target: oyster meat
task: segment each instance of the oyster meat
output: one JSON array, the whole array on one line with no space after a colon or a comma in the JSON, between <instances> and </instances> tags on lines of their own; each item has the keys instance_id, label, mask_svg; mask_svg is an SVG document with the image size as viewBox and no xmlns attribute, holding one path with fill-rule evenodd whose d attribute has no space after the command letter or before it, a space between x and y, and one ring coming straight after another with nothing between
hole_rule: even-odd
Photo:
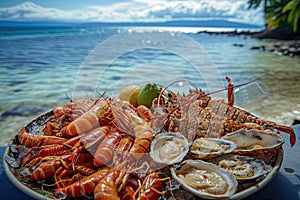
<instances>
[{"instance_id":1,"label":"oyster meat","mask_svg":"<svg viewBox=\"0 0 300 200\"><path fill-rule=\"evenodd\" d=\"M254 154L263 153L263 151L271 151L275 150L280 147L284 143L284 139L278 134L265 130L258 130L254 129L250 130L244 129L240 129L240 130L228 134L222 137L222 139L229 140L235 143L237 147L237 148L234 152L241 154Z\"/></svg>"},{"instance_id":2,"label":"oyster meat","mask_svg":"<svg viewBox=\"0 0 300 200\"><path fill-rule=\"evenodd\" d=\"M234 175L236 178L253 177L254 175L254 169L252 165L247 163L243 163L239 160L221 160L219 163L219 165L220 167L225 169L226 170L230 173Z\"/></svg>"},{"instance_id":3,"label":"oyster meat","mask_svg":"<svg viewBox=\"0 0 300 200\"><path fill-rule=\"evenodd\" d=\"M238 185L237 181L232 174L229 173L225 170L214 164L206 162L199 160L185 160L181 165L171 168L171 173L174 179L178 181L183 188L187 191L199 197L207 199L227 198L234 194L236 190Z\"/></svg>"},{"instance_id":4,"label":"oyster meat","mask_svg":"<svg viewBox=\"0 0 300 200\"><path fill-rule=\"evenodd\" d=\"M236 146L233 142L226 140L215 138L199 138L194 141L190 151L190 154L193 158L206 160L211 159L220 155L225 154L231 153L236 147Z\"/></svg>"},{"instance_id":5,"label":"oyster meat","mask_svg":"<svg viewBox=\"0 0 300 200\"><path fill-rule=\"evenodd\" d=\"M232 155L225 155L215 159L213 162L230 173L233 174L238 181L242 181L253 180L258 178L266 174L271 171L272 167L268 165L267 165L261 160L256 159L244 156Z\"/></svg>"},{"instance_id":6,"label":"oyster meat","mask_svg":"<svg viewBox=\"0 0 300 200\"><path fill-rule=\"evenodd\" d=\"M156 136L153 140L151 144L150 151L150 155L152 159L156 162L165 164L170 165L180 162L181 162L187 153L189 149L189 145L187 139L182 135L178 133L166 132L168 133L163 133Z\"/></svg>"}]
</instances>

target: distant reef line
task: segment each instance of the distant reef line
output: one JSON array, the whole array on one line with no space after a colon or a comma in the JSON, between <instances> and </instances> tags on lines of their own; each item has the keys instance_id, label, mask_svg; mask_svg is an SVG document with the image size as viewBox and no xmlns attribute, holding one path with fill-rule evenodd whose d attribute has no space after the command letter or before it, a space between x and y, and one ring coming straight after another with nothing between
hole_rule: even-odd
<instances>
[{"instance_id":1,"label":"distant reef line","mask_svg":"<svg viewBox=\"0 0 300 200\"><path fill-rule=\"evenodd\" d=\"M300 32L295 33L291 30L287 28L283 28L279 29L268 30L250 31L238 31L238 29L237 29L233 31L223 31L219 32L207 31L201 31L197 33L203 33L219 35L237 36L246 37L250 37L260 39L267 39L286 40L300 40Z\"/></svg>"},{"instance_id":2,"label":"distant reef line","mask_svg":"<svg viewBox=\"0 0 300 200\"><path fill-rule=\"evenodd\" d=\"M255 50L266 51L281 55L294 57L292 56L300 56L300 32L295 33L291 30L286 28L282 28L280 29L272 30L250 31L237 31L239 30L229 31L216 32L204 31L198 32L198 34L205 33L205 34L218 35L237 36L247 38L265 39L269 39L273 40L269 44L251 47L251 50ZM242 47L244 45L242 44L234 44L234 46L238 46Z\"/></svg>"}]
</instances>

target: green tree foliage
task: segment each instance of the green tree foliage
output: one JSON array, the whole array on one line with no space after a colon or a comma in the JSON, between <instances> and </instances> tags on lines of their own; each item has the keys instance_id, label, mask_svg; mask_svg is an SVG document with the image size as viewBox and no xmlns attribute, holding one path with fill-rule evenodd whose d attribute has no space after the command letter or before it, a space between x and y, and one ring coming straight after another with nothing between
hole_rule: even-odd
<instances>
[{"instance_id":1,"label":"green tree foliage","mask_svg":"<svg viewBox=\"0 0 300 200\"><path fill-rule=\"evenodd\" d=\"M291 28L294 32L297 32L300 28L299 17L300 19L300 0L248 0L249 8L249 9L252 8L256 9L257 8L263 3L265 15L266 24L268 29L273 28L277 29L278 28L282 28L287 27Z\"/></svg>"}]
</instances>

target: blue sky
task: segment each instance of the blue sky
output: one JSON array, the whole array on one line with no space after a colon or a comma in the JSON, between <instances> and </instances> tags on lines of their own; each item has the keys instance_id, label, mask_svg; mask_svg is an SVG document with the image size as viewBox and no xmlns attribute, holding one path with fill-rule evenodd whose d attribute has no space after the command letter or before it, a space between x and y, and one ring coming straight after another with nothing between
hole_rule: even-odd
<instances>
[{"instance_id":1,"label":"blue sky","mask_svg":"<svg viewBox=\"0 0 300 200\"><path fill-rule=\"evenodd\" d=\"M247 10L247 0L183 0L179 1L169 0L133 0L129 1L109 0L31 0L27 1L19 0L0 0L0 20L29 21L64 21L87 22L150 22L180 20L196 20L219 19L260 25L264 25L264 18L261 9L253 10L255 9Z\"/></svg>"}]
</instances>

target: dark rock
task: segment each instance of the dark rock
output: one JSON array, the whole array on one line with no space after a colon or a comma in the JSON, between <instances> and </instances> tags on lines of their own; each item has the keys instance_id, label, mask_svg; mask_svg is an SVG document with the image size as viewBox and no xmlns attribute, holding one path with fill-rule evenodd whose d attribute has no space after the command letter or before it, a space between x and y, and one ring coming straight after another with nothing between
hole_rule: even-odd
<instances>
[{"instance_id":1,"label":"dark rock","mask_svg":"<svg viewBox=\"0 0 300 200\"><path fill-rule=\"evenodd\" d=\"M295 119L292 125L296 125L300 124L300 120L296 119Z\"/></svg>"},{"instance_id":2,"label":"dark rock","mask_svg":"<svg viewBox=\"0 0 300 200\"><path fill-rule=\"evenodd\" d=\"M234 43L233 46L242 47L244 46L244 44L240 44Z\"/></svg>"},{"instance_id":3,"label":"dark rock","mask_svg":"<svg viewBox=\"0 0 300 200\"><path fill-rule=\"evenodd\" d=\"M251 37L261 39L270 39L287 40L299 40L300 38L300 32L296 33L294 33L291 29L287 28L282 28L280 29L270 30L266 30L259 32L253 33L251 36Z\"/></svg>"},{"instance_id":4,"label":"dark rock","mask_svg":"<svg viewBox=\"0 0 300 200\"><path fill-rule=\"evenodd\" d=\"M291 48L288 48L288 51L292 53L298 52L297 51L297 49L293 47L289 47Z\"/></svg>"},{"instance_id":5,"label":"dark rock","mask_svg":"<svg viewBox=\"0 0 300 200\"><path fill-rule=\"evenodd\" d=\"M253 50L259 50L260 48L260 46L254 46L249 49Z\"/></svg>"},{"instance_id":6,"label":"dark rock","mask_svg":"<svg viewBox=\"0 0 300 200\"><path fill-rule=\"evenodd\" d=\"M296 40L294 41L287 41L277 42L272 44L259 46L254 46L250 49L253 50L259 50L272 52L278 55L293 56L299 56L300 54L300 40Z\"/></svg>"},{"instance_id":7,"label":"dark rock","mask_svg":"<svg viewBox=\"0 0 300 200\"><path fill-rule=\"evenodd\" d=\"M263 50L272 52L276 50L276 47L272 46L268 46L263 49Z\"/></svg>"}]
</instances>

